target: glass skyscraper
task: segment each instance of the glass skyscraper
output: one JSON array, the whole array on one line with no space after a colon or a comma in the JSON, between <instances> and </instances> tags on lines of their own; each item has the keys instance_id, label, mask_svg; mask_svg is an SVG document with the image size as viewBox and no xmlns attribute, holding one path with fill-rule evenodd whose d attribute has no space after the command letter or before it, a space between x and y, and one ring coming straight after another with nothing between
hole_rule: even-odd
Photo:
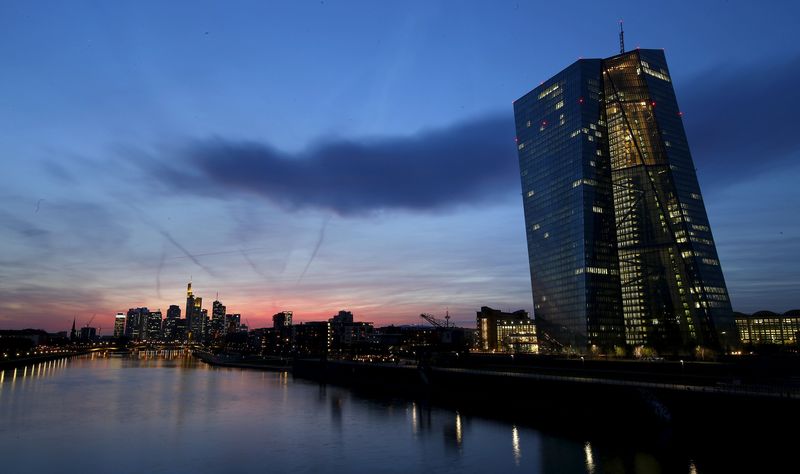
<instances>
[{"instance_id":1,"label":"glass skyscraper","mask_svg":"<svg viewBox=\"0 0 800 474\"><path fill-rule=\"evenodd\" d=\"M559 346L579 351L595 348L608 351L615 346L647 346L664 352L687 353L698 347L728 349L736 342L732 311L663 52L659 50L637 50L604 59L584 59L576 62L515 102L514 107L536 324Z\"/></svg>"}]
</instances>

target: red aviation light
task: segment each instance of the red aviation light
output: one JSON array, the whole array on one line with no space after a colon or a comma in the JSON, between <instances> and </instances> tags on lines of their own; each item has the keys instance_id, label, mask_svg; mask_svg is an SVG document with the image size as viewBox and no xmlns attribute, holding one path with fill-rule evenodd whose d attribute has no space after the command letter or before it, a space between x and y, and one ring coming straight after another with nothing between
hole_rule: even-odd
<instances>
[{"instance_id":1,"label":"red aviation light","mask_svg":"<svg viewBox=\"0 0 800 474\"><path fill-rule=\"evenodd\" d=\"M578 99L578 103L581 104L585 103L584 102L584 98L582 97L581 97Z\"/></svg>"},{"instance_id":2,"label":"red aviation light","mask_svg":"<svg viewBox=\"0 0 800 474\"><path fill-rule=\"evenodd\" d=\"M547 126L547 121L545 120L543 120L541 124L543 126Z\"/></svg>"},{"instance_id":3,"label":"red aviation light","mask_svg":"<svg viewBox=\"0 0 800 474\"><path fill-rule=\"evenodd\" d=\"M514 139L515 143L518 143L518 137L515 137Z\"/></svg>"},{"instance_id":4,"label":"red aviation light","mask_svg":"<svg viewBox=\"0 0 800 474\"><path fill-rule=\"evenodd\" d=\"M655 107L656 106L656 102L654 101L652 101L651 104L652 107Z\"/></svg>"},{"instance_id":5,"label":"red aviation light","mask_svg":"<svg viewBox=\"0 0 800 474\"><path fill-rule=\"evenodd\" d=\"M679 117L682 117L683 116L683 112L681 111L679 111L678 114Z\"/></svg>"}]
</instances>

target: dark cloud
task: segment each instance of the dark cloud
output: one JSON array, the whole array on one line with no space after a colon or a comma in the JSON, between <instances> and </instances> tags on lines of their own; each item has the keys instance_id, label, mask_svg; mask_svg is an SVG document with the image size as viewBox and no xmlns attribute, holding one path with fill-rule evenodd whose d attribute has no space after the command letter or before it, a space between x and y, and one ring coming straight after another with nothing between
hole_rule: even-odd
<instances>
[{"instance_id":1,"label":"dark cloud","mask_svg":"<svg viewBox=\"0 0 800 474\"><path fill-rule=\"evenodd\" d=\"M264 142L241 142L220 138L195 142L177 152L178 160L148 157L140 152L129 154L135 162L146 164L149 173L172 189L217 197L245 193L262 197L290 209L313 208L331 210L341 215L358 215L386 209L433 210L478 202L519 192L518 164L513 141L514 131L512 110L503 113L409 136L361 140L330 139L319 142L298 153L283 152ZM767 62L721 66L710 70L678 87L679 100L686 112L685 123L696 165L704 187L722 186L779 165L800 150L800 143L794 138L795 114L800 108L800 89L793 83L800 74L800 57Z\"/></svg>"},{"instance_id":2,"label":"dark cloud","mask_svg":"<svg viewBox=\"0 0 800 474\"><path fill-rule=\"evenodd\" d=\"M723 65L709 70L694 78L684 85L678 84L678 99L685 111L684 119L691 150L703 184L720 186L732 181L740 181L756 173L768 171L791 159L800 149L800 143L795 136L800 108L800 88L796 85L800 74L800 55L776 60L756 62L743 65Z\"/></svg>"},{"instance_id":3,"label":"dark cloud","mask_svg":"<svg viewBox=\"0 0 800 474\"><path fill-rule=\"evenodd\" d=\"M477 120L444 129L424 132L409 137L362 140L332 139L320 142L297 154L282 152L265 143L239 142L217 139L195 143L181 152L183 158L175 164L149 160L150 172L173 187L192 192L211 193L216 196L235 191L258 195L291 209L314 208L328 209L342 215L367 213L383 209L431 210L467 203L474 203L494 195L518 192L518 168L513 138L514 134L513 118L510 110L507 115Z\"/></svg>"}]
</instances>

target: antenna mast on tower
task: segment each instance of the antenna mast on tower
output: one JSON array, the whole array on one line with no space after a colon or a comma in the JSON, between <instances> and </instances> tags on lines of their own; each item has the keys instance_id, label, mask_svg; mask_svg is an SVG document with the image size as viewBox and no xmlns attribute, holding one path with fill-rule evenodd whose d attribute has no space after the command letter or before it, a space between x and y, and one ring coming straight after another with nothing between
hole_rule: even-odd
<instances>
[{"instance_id":1,"label":"antenna mast on tower","mask_svg":"<svg viewBox=\"0 0 800 474\"><path fill-rule=\"evenodd\" d=\"M619 36L620 50L620 54L622 54L625 52L624 43L623 19L620 19L619 24L620 29Z\"/></svg>"}]
</instances>

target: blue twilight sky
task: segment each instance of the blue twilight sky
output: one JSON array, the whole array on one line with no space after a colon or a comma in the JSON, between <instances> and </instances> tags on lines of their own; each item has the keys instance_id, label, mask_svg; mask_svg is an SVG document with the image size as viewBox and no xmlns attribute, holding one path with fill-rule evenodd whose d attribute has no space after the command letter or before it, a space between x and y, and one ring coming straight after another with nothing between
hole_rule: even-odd
<instances>
[{"instance_id":1,"label":"blue twilight sky","mask_svg":"<svg viewBox=\"0 0 800 474\"><path fill-rule=\"evenodd\" d=\"M108 333L114 313L137 305L163 309L182 302L188 278L209 307L217 292L229 309L260 327L278 310L293 309L298 320L322 319L344 308L374 323L417 322L420 311L443 315L448 307L455 320L470 325L481 304L511 310L532 308L511 102L580 57L608 57L618 51L617 21L624 18L627 47L665 48L734 309L742 311L765 309L783 311L800 306L799 142L796 137L800 102L800 44L797 31L800 4L786 1L601 2L451 1L88 2L0 1L0 158L3 172L0 193L0 326L65 330L76 315L80 325L96 313L96 324Z\"/></svg>"}]
</instances>

